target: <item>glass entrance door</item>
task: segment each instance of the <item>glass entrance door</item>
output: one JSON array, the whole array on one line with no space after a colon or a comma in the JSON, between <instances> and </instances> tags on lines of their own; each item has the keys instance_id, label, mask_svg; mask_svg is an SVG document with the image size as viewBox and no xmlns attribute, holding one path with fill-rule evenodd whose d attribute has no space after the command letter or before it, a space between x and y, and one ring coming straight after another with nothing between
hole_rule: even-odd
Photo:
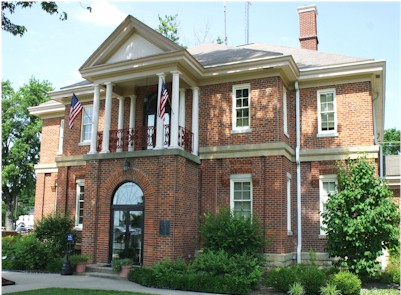
<instances>
[{"instance_id":1,"label":"glass entrance door","mask_svg":"<svg viewBox=\"0 0 401 295\"><path fill-rule=\"evenodd\" d=\"M141 265L143 260L143 243L144 221L144 214L143 193L140 187L136 183L128 182L120 186L114 195L111 213L110 249L109 260L125 258L129 258L133 260L135 264Z\"/></svg>"},{"instance_id":2,"label":"glass entrance door","mask_svg":"<svg viewBox=\"0 0 401 295\"><path fill-rule=\"evenodd\" d=\"M116 209L114 211L113 242L112 259L129 258L133 260L135 264L141 264L142 260L143 236L143 211L128 210L124 210L123 208Z\"/></svg>"}]
</instances>

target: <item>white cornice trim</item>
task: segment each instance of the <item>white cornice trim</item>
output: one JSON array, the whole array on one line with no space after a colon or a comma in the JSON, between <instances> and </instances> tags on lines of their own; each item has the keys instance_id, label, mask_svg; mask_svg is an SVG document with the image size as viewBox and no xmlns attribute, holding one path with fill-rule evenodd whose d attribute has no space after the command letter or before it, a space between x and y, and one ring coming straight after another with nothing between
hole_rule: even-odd
<instances>
[{"instance_id":1,"label":"white cornice trim","mask_svg":"<svg viewBox=\"0 0 401 295\"><path fill-rule=\"evenodd\" d=\"M359 146L357 147L345 147L339 148L317 149L302 149L300 152L300 156L301 162L321 161L344 160L349 158L356 159L362 156L366 156L368 158L378 158L379 146Z\"/></svg>"},{"instance_id":2,"label":"white cornice trim","mask_svg":"<svg viewBox=\"0 0 401 295\"><path fill-rule=\"evenodd\" d=\"M40 164L40 163L34 166L35 172L36 174L51 173L57 173L58 171L58 169L56 163L46 164Z\"/></svg>"},{"instance_id":3,"label":"white cornice trim","mask_svg":"<svg viewBox=\"0 0 401 295\"><path fill-rule=\"evenodd\" d=\"M65 110L65 106L55 101L50 101L47 103L45 103L37 106L29 107L28 110L30 114L40 118L43 119L48 119L52 118L63 117L64 115Z\"/></svg>"},{"instance_id":4,"label":"white cornice trim","mask_svg":"<svg viewBox=\"0 0 401 295\"><path fill-rule=\"evenodd\" d=\"M245 145L231 145L225 146L203 147L199 148L199 156L201 160L213 159L234 158L252 157L267 156L284 156L290 160L294 162L295 152L290 146L283 142L277 142L275 143L249 144Z\"/></svg>"}]
</instances>

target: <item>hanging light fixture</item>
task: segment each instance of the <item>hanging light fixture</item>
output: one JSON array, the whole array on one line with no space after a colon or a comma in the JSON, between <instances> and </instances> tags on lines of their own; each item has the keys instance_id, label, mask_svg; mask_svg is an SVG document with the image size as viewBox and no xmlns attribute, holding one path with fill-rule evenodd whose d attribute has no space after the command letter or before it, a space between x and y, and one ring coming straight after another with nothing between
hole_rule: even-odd
<instances>
[{"instance_id":1,"label":"hanging light fixture","mask_svg":"<svg viewBox=\"0 0 401 295\"><path fill-rule=\"evenodd\" d=\"M125 159L123 167L124 172L127 172L125 171L129 170L130 166L130 161L129 163L128 159Z\"/></svg>"}]
</instances>

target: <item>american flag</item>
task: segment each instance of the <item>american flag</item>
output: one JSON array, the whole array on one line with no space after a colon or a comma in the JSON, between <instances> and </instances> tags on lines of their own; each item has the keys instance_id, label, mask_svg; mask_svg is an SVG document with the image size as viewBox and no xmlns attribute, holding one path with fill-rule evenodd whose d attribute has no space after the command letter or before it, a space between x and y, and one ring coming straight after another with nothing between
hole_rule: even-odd
<instances>
[{"instance_id":1,"label":"american flag","mask_svg":"<svg viewBox=\"0 0 401 295\"><path fill-rule=\"evenodd\" d=\"M166 104L168 100L168 93L166 88L165 85L164 81L162 81L162 86L160 99L159 116L162 119L164 119L164 117L166 109Z\"/></svg>"},{"instance_id":2,"label":"american flag","mask_svg":"<svg viewBox=\"0 0 401 295\"><path fill-rule=\"evenodd\" d=\"M75 118L79 115L83 108L77 97L76 97L74 93L73 94L71 101L71 106L69 116L69 128L72 129L74 125Z\"/></svg>"}]
</instances>

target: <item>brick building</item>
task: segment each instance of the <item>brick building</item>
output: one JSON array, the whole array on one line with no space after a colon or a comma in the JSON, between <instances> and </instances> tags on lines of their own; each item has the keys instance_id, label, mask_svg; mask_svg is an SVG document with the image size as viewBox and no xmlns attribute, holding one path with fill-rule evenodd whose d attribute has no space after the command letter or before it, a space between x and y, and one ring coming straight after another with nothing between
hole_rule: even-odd
<instances>
[{"instance_id":1,"label":"brick building","mask_svg":"<svg viewBox=\"0 0 401 295\"><path fill-rule=\"evenodd\" d=\"M321 229L321 212L328 193L335 189L336 179L333 168L336 160L355 158L362 153L378 162L380 140L383 134L385 62L319 52L316 24L316 6L299 7L301 49L261 44L251 44L235 47L211 44L185 49L165 38L131 16L127 17L79 69L84 81L50 93L51 101L29 109L31 113L43 119L42 140L40 162L36 167L37 179L35 219L54 212L71 215L76 221L76 228L82 232L81 250L95 262L106 263L117 257L130 256L138 264L149 265L165 257L191 258L199 248L199 217L206 212L214 213L224 206L239 213L258 217L266 234L272 242L264 251L273 264L287 265L306 258L310 249L316 250L318 259L328 259L324 252L325 236ZM71 98L74 92L84 107L71 130L68 126ZM170 97L163 121L158 114L160 95L164 82Z\"/></svg>"}]
</instances>

